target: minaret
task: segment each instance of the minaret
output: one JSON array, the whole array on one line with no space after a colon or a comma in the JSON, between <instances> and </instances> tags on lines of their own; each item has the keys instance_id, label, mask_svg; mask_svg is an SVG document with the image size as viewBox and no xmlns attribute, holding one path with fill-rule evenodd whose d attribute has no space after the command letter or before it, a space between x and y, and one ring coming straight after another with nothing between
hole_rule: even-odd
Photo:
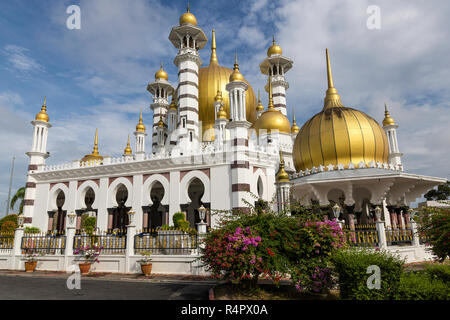
<instances>
[{"instance_id":1,"label":"minaret","mask_svg":"<svg viewBox=\"0 0 450 320\"><path fill-rule=\"evenodd\" d=\"M34 203L36 196L36 184L37 180L32 176L30 174L42 168L45 164L45 160L49 157L49 153L47 151L47 147L48 129L52 127L50 123L46 108L46 97L45 99L40 112L36 115L35 120L30 123L34 126L33 142L31 150L26 153L30 159L28 169L28 174L26 184L26 188L24 200L23 214L25 218L25 226L31 226L34 210Z\"/></svg>"},{"instance_id":2,"label":"minaret","mask_svg":"<svg viewBox=\"0 0 450 320\"><path fill-rule=\"evenodd\" d=\"M172 101L169 107L168 113L167 114L167 118L168 132L169 134L176 130L177 126L177 117L178 112L177 108L176 99L173 95L172 100Z\"/></svg>"},{"instance_id":3,"label":"minaret","mask_svg":"<svg viewBox=\"0 0 450 320\"><path fill-rule=\"evenodd\" d=\"M249 193L251 177L249 161L249 150L248 131L252 124L246 120L246 114L245 93L249 87L244 81L244 76L240 73L236 53L234 70L230 76L226 89L229 93L230 109L230 120L226 126L230 134L230 148L232 158L231 169L232 194L231 201L231 205L232 209L239 209L242 211L249 211L246 202L254 201Z\"/></svg>"},{"instance_id":4,"label":"minaret","mask_svg":"<svg viewBox=\"0 0 450 320\"><path fill-rule=\"evenodd\" d=\"M164 151L165 141L166 140L165 125L163 120L162 115L160 115L160 119L158 123L157 122L155 141L156 139L156 144L153 149L155 154L156 153L160 153Z\"/></svg>"},{"instance_id":5,"label":"minaret","mask_svg":"<svg viewBox=\"0 0 450 320\"><path fill-rule=\"evenodd\" d=\"M399 150L397 138L397 133L396 131L398 127L394 120L390 115L385 103L385 117L383 121L383 128L385 131L388 139L389 145L389 164L393 165L398 169L403 171L403 166L401 160L403 154Z\"/></svg>"},{"instance_id":6,"label":"minaret","mask_svg":"<svg viewBox=\"0 0 450 320\"><path fill-rule=\"evenodd\" d=\"M145 152L145 137L147 136L146 132L146 128L143 122L142 113L142 109L141 111L139 121L139 122L136 127L136 131L134 132L135 138L135 149L136 161L140 161L144 160Z\"/></svg>"},{"instance_id":7,"label":"minaret","mask_svg":"<svg viewBox=\"0 0 450 320\"><path fill-rule=\"evenodd\" d=\"M278 212L282 213L281 212L288 208L290 200L290 183L289 176L285 170L285 166L283 158L283 154L280 150L280 165L279 170L276 176L276 184L277 198L277 202Z\"/></svg>"},{"instance_id":8,"label":"minaret","mask_svg":"<svg viewBox=\"0 0 450 320\"><path fill-rule=\"evenodd\" d=\"M282 50L280 46L276 44L274 35L273 40L273 45L268 49L267 53L267 57L260 65L260 69L263 74L268 76L268 81L272 81L272 86L274 103L275 109L281 111L285 116L287 115L286 100L286 90L290 87L285 77L285 73L291 69L293 65L293 61L286 57L282 56ZM268 93L269 88L267 84L265 88Z\"/></svg>"},{"instance_id":9,"label":"minaret","mask_svg":"<svg viewBox=\"0 0 450 320\"><path fill-rule=\"evenodd\" d=\"M204 47L207 41L207 38L203 30L198 27L196 18L190 11L189 4L186 12L180 17L179 26L173 27L169 36L169 39L175 47L179 50L174 62L178 69L178 83L179 83L177 100L178 104L179 118L178 132L179 136L178 144L182 150L191 150L196 147L201 139L199 131L199 106L198 102L199 96L198 92L199 82L199 68L202 63L198 51Z\"/></svg>"},{"instance_id":10,"label":"minaret","mask_svg":"<svg viewBox=\"0 0 450 320\"><path fill-rule=\"evenodd\" d=\"M150 107L153 111L153 131L152 148L157 145L156 134L157 122L160 117L161 116L165 118L169 108L169 96L173 95L175 90L173 86L168 82L168 76L164 69L161 63L161 69L155 73L155 81L147 86L147 90L153 95L153 102ZM167 128L167 123L163 125Z\"/></svg>"},{"instance_id":11,"label":"minaret","mask_svg":"<svg viewBox=\"0 0 450 320\"><path fill-rule=\"evenodd\" d=\"M222 95L219 84L217 94L215 100L214 107L216 111L215 130L215 144L220 150L224 146L226 139L226 124L228 123L227 114L224 109L224 105Z\"/></svg>"},{"instance_id":12,"label":"minaret","mask_svg":"<svg viewBox=\"0 0 450 320\"><path fill-rule=\"evenodd\" d=\"M133 155L132 150L130 144L130 138L128 134L128 139L126 149L125 147L123 157L127 160L129 160L133 159Z\"/></svg>"}]
</instances>

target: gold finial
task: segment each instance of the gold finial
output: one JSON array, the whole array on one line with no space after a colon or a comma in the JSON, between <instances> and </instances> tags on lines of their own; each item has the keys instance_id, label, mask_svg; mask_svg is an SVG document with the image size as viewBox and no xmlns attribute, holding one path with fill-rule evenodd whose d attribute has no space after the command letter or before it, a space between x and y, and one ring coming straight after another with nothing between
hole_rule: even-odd
<instances>
[{"instance_id":1,"label":"gold finial","mask_svg":"<svg viewBox=\"0 0 450 320\"><path fill-rule=\"evenodd\" d=\"M295 114L293 114L293 124L291 129L291 133L295 133L294 134L298 133L300 129L299 128L296 123Z\"/></svg>"},{"instance_id":2,"label":"gold finial","mask_svg":"<svg viewBox=\"0 0 450 320\"><path fill-rule=\"evenodd\" d=\"M187 2L187 11L189 14L190 11L189 0Z\"/></svg>"},{"instance_id":3,"label":"gold finial","mask_svg":"<svg viewBox=\"0 0 450 320\"><path fill-rule=\"evenodd\" d=\"M273 55L282 55L282 48L278 45L277 45L275 40L275 36L273 33L273 42L272 46L270 46L267 52L267 56L270 57Z\"/></svg>"},{"instance_id":4,"label":"gold finial","mask_svg":"<svg viewBox=\"0 0 450 320\"><path fill-rule=\"evenodd\" d=\"M289 182L289 176L284 167L284 163L282 151L280 149L280 168L276 176L277 182Z\"/></svg>"},{"instance_id":5,"label":"gold finial","mask_svg":"<svg viewBox=\"0 0 450 320\"><path fill-rule=\"evenodd\" d=\"M93 155L97 155L99 154L98 151L98 129L96 129L96 131L94 143L94 148L92 153Z\"/></svg>"},{"instance_id":6,"label":"gold finial","mask_svg":"<svg viewBox=\"0 0 450 320\"><path fill-rule=\"evenodd\" d=\"M275 35L273 33L273 45L277 44L276 43L275 39Z\"/></svg>"},{"instance_id":7,"label":"gold finial","mask_svg":"<svg viewBox=\"0 0 450 320\"><path fill-rule=\"evenodd\" d=\"M260 90L258 90L258 104L256 108L257 112L264 111L264 107L261 102Z\"/></svg>"},{"instance_id":8,"label":"gold finial","mask_svg":"<svg viewBox=\"0 0 450 320\"><path fill-rule=\"evenodd\" d=\"M218 101L223 101L222 92L220 89L220 80L218 80L217 83L217 93L215 99L216 103Z\"/></svg>"},{"instance_id":9,"label":"gold finial","mask_svg":"<svg viewBox=\"0 0 450 320\"><path fill-rule=\"evenodd\" d=\"M177 110L177 106L175 100L176 100L174 96L172 96L172 101L169 108L171 110Z\"/></svg>"},{"instance_id":10,"label":"gold finial","mask_svg":"<svg viewBox=\"0 0 450 320\"><path fill-rule=\"evenodd\" d=\"M143 112L141 108L139 122L136 127L136 131L139 132L145 132L146 128L144 124L143 123L143 118L142 114Z\"/></svg>"},{"instance_id":11,"label":"gold finial","mask_svg":"<svg viewBox=\"0 0 450 320\"><path fill-rule=\"evenodd\" d=\"M229 80L230 82L237 81L244 81L244 77L243 76L240 72L239 69L239 65L237 61L237 49L235 52L235 61L233 73L230 76Z\"/></svg>"},{"instance_id":12,"label":"gold finial","mask_svg":"<svg viewBox=\"0 0 450 320\"><path fill-rule=\"evenodd\" d=\"M218 61L216 51L216 42L215 33L215 29L213 29L212 32L212 37L211 52L210 65L214 64L218 65Z\"/></svg>"},{"instance_id":13,"label":"gold finial","mask_svg":"<svg viewBox=\"0 0 450 320\"><path fill-rule=\"evenodd\" d=\"M341 99L337 91L334 87L333 78L331 69L331 65L329 56L328 49L326 49L327 72L328 84L328 89L326 92L326 96L324 102L324 109L328 108L337 107L344 107L341 101Z\"/></svg>"},{"instance_id":14,"label":"gold finial","mask_svg":"<svg viewBox=\"0 0 450 320\"><path fill-rule=\"evenodd\" d=\"M273 110L274 112L275 108L274 110L273 100L272 87L272 83L270 75L269 78L269 99L268 110Z\"/></svg>"},{"instance_id":15,"label":"gold finial","mask_svg":"<svg viewBox=\"0 0 450 320\"><path fill-rule=\"evenodd\" d=\"M158 127L163 128L164 127L164 123L162 117L162 113L160 113L160 119L158 123Z\"/></svg>"},{"instance_id":16,"label":"gold finial","mask_svg":"<svg viewBox=\"0 0 450 320\"><path fill-rule=\"evenodd\" d=\"M383 121L383 126L394 125L395 125L395 122L393 118L391 117L387 108L387 104L385 102L385 119Z\"/></svg>"},{"instance_id":17,"label":"gold finial","mask_svg":"<svg viewBox=\"0 0 450 320\"><path fill-rule=\"evenodd\" d=\"M44 98L44 102L42 106L41 111L36 115L35 120L40 121L47 122L49 121L49 117L47 113L46 106L46 95Z\"/></svg>"},{"instance_id":18,"label":"gold finial","mask_svg":"<svg viewBox=\"0 0 450 320\"><path fill-rule=\"evenodd\" d=\"M128 134L128 140L127 145L124 151L124 155L132 155L132 150L130 146L130 138Z\"/></svg>"}]
</instances>

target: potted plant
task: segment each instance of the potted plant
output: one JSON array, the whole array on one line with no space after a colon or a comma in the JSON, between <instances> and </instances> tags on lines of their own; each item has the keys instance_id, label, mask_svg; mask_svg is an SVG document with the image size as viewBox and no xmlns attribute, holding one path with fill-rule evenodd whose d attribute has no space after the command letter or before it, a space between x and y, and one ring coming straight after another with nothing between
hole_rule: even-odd
<instances>
[{"instance_id":1,"label":"potted plant","mask_svg":"<svg viewBox=\"0 0 450 320\"><path fill-rule=\"evenodd\" d=\"M79 264L80 271L82 275L84 274L88 274L92 263L99 262L98 257L100 254L103 247L99 247L95 245L93 246L88 246L79 248L74 251L75 256L76 255L82 255L84 259L84 261Z\"/></svg>"},{"instance_id":2,"label":"potted plant","mask_svg":"<svg viewBox=\"0 0 450 320\"><path fill-rule=\"evenodd\" d=\"M150 258L151 252L149 251L144 251L140 253L143 257L142 259L137 262L139 262L141 266L141 270L144 275L148 276L151 274L152 268L152 262L151 264L152 259Z\"/></svg>"},{"instance_id":3,"label":"potted plant","mask_svg":"<svg viewBox=\"0 0 450 320\"><path fill-rule=\"evenodd\" d=\"M34 272L37 266L38 259L37 258L44 255L43 253L39 253L34 249L27 249L25 253L25 257L26 261L25 262L25 271L28 272Z\"/></svg>"}]
</instances>

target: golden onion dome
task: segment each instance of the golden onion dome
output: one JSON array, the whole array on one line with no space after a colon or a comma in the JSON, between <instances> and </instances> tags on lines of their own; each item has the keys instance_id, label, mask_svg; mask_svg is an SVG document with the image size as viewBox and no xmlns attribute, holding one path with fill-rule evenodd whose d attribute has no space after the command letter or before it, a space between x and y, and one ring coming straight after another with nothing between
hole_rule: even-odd
<instances>
[{"instance_id":1,"label":"golden onion dome","mask_svg":"<svg viewBox=\"0 0 450 320\"><path fill-rule=\"evenodd\" d=\"M280 167L278 172L276 176L276 181L279 182L289 182L289 176L284 167L284 162L281 150L280 152Z\"/></svg>"},{"instance_id":2,"label":"golden onion dome","mask_svg":"<svg viewBox=\"0 0 450 320\"><path fill-rule=\"evenodd\" d=\"M212 49L211 57L209 66L204 67L199 69L199 120L202 124L203 141L214 141L214 127L216 116L214 105L217 92L217 83L219 83L219 90L223 93L222 97L223 107L227 115L226 118L230 119L230 113L229 96L226 90L226 85L233 70L219 65L217 58L215 44L215 35L213 32ZM248 85L248 89L246 92L246 117L248 122L255 123L256 119L256 107L257 103L256 96L251 86L245 78L242 80Z\"/></svg>"},{"instance_id":3,"label":"golden onion dome","mask_svg":"<svg viewBox=\"0 0 450 320\"><path fill-rule=\"evenodd\" d=\"M96 161L101 161L103 160L103 156L100 155L98 151L98 130L96 129L95 139L94 144L94 148L92 154L86 155L81 161L81 162Z\"/></svg>"},{"instance_id":4,"label":"golden onion dome","mask_svg":"<svg viewBox=\"0 0 450 320\"><path fill-rule=\"evenodd\" d=\"M38 121L49 122L49 117L46 111L46 97L44 97L44 102L40 112L36 115L35 120Z\"/></svg>"},{"instance_id":5,"label":"golden onion dome","mask_svg":"<svg viewBox=\"0 0 450 320\"><path fill-rule=\"evenodd\" d=\"M297 126L295 118L295 113L293 116L293 124L291 128L291 133L296 134L300 131L300 128Z\"/></svg>"},{"instance_id":6,"label":"golden onion dome","mask_svg":"<svg viewBox=\"0 0 450 320\"><path fill-rule=\"evenodd\" d=\"M177 103L176 105L175 100L176 99L172 98L172 101L169 107L169 110L177 110Z\"/></svg>"},{"instance_id":7,"label":"golden onion dome","mask_svg":"<svg viewBox=\"0 0 450 320\"><path fill-rule=\"evenodd\" d=\"M160 119L158 123L158 127L163 128L164 127L164 123L162 119L162 114L160 114Z\"/></svg>"},{"instance_id":8,"label":"golden onion dome","mask_svg":"<svg viewBox=\"0 0 450 320\"><path fill-rule=\"evenodd\" d=\"M255 132L258 136L261 130L267 130L267 133L271 133L273 130L277 130L281 133L285 133L290 134L291 132L291 125L287 117L280 111L275 109L273 104L271 79L269 79L269 99L268 110L261 114L261 115L257 120L254 125Z\"/></svg>"},{"instance_id":9,"label":"golden onion dome","mask_svg":"<svg viewBox=\"0 0 450 320\"><path fill-rule=\"evenodd\" d=\"M327 64L328 86L323 110L315 115L303 125L294 142L293 153L294 165L297 171L309 169L315 167L342 164L346 169L351 162L356 166L362 161L365 165L371 162L388 163L388 143L386 135L383 129L373 118L358 110L344 106L337 91L334 87L328 51L326 49Z\"/></svg>"},{"instance_id":10,"label":"golden onion dome","mask_svg":"<svg viewBox=\"0 0 450 320\"><path fill-rule=\"evenodd\" d=\"M393 118L391 117L387 108L387 106L385 103L385 117L383 121L383 126L395 125L395 122Z\"/></svg>"},{"instance_id":11,"label":"golden onion dome","mask_svg":"<svg viewBox=\"0 0 450 320\"><path fill-rule=\"evenodd\" d=\"M141 111L139 121L139 122L136 126L136 131L139 132L145 132L146 130L146 128L144 124L143 125L142 113L142 109Z\"/></svg>"},{"instance_id":12,"label":"golden onion dome","mask_svg":"<svg viewBox=\"0 0 450 320\"><path fill-rule=\"evenodd\" d=\"M128 135L128 140L126 148L124 150L124 155L132 155L132 150L130 146L130 140Z\"/></svg>"},{"instance_id":13,"label":"golden onion dome","mask_svg":"<svg viewBox=\"0 0 450 320\"><path fill-rule=\"evenodd\" d=\"M273 36L273 42L272 46L270 46L267 52L267 56L270 57L273 55L282 55L282 48L278 45L276 44L275 40L275 36Z\"/></svg>"},{"instance_id":14,"label":"golden onion dome","mask_svg":"<svg viewBox=\"0 0 450 320\"><path fill-rule=\"evenodd\" d=\"M223 106L220 106L219 110L217 114L217 118L220 119L227 119L227 114L224 109Z\"/></svg>"},{"instance_id":15,"label":"golden onion dome","mask_svg":"<svg viewBox=\"0 0 450 320\"><path fill-rule=\"evenodd\" d=\"M190 12L189 3L188 1L187 12L182 15L179 20L180 27L181 26L186 24L190 24L196 26L197 26L197 21L195 16L191 13Z\"/></svg>"},{"instance_id":16,"label":"golden onion dome","mask_svg":"<svg viewBox=\"0 0 450 320\"><path fill-rule=\"evenodd\" d=\"M162 79L162 80L166 80L166 81L168 80L168 76L167 71L166 73L163 69L163 65L161 63L161 69L156 72L155 75L155 80Z\"/></svg>"}]
</instances>

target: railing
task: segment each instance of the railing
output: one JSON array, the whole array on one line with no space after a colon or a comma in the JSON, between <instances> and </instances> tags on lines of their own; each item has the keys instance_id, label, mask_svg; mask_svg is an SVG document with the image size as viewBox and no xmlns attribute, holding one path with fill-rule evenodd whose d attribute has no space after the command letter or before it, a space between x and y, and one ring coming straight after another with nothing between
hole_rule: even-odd
<instances>
[{"instance_id":1,"label":"railing","mask_svg":"<svg viewBox=\"0 0 450 320\"><path fill-rule=\"evenodd\" d=\"M0 233L0 250L10 250L13 248L14 244L14 232L9 232L11 233L4 232L6 233Z\"/></svg>"},{"instance_id":2,"label":"railing","mask_svg":"<svg viewBox=\"0 0 450 320\"><path fill-rule=\"evenodd\" d=\"M66 236L58 234L42 234L30 233L26 234L22 237L21 246L22 253L25 254L31 252L35 253L44 254L54 255L59 254L63 255L65 251L66 245Z\"/></svg>"},{"instance_id":3,"label":"railing","mask_svg":"<svg viewBox=\"0 0 450 320\"><path fill-rule=\"evenodd\" d=\"M346 225L342 227L346 235L347 241L351 246L364 247L374 247L379 245L379 241L378 234L376 227L373 223L368 225L356 225L352 227Z\"/></svg>"},{"instance_id":4,"label":"railing","mask_svg":"<svg viewBox=\"0 0 450 320\"><path fill-rule=\"evenodd\" d=\"M388 245L412 245L413 243L413 234L412 230L408 228L404 229L394 228L390 227L386 227L385 229L387 246Z\"/></svg>"},{"instance_id":5,"label":"railing","mask_svg":"<svg viewBox=\"0 0 450 320\"><path fill-rule=\"evenodd\" d=\"M73 249L76 250L81 248L97 246L102 248L101 251L102 254L125 254L127 242L126 240L127 238L126 234L99 232L101 233L95 234L78 234L74 236Z\"/></svg>"},{"instance_id":6,"label":"railing","mask_svg":"<svg viewBox=\"0 0 450 320\"><path fill-rule=\"evenodd\" d=\"M198 247L198 236L195 234L189 234L183 231L171 230L161 230L148 233L141 232L136 235L134 239L134 247L135 255L144 252L148 252L152 254L165 255L191 255Z\"/></svg>"}]
</instances>

